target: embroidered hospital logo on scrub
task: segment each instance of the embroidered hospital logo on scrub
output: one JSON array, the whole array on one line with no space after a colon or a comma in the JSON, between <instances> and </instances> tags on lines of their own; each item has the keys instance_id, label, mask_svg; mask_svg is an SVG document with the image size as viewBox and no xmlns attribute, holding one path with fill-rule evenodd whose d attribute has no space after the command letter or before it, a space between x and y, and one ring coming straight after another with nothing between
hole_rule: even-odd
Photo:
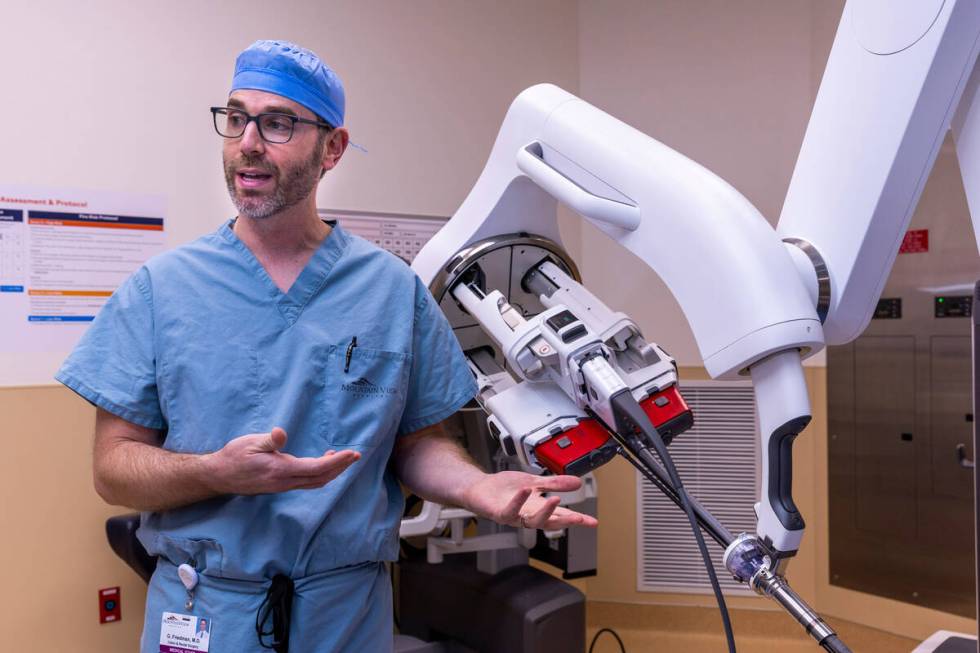
<instances>
[{"instance_id":1,"label":"embroidered hospital logo on scrub","mask_svg":"<svg viewBox=\"0 0 980 653\"><path fill-rule=\"evenodd\" d=\"M351 393L359 397L382 396L397 394L397 387L381 386L374 383L362 376L350 383L344 383L341 387L344 392Z\"/></svg>"}]
</instances>

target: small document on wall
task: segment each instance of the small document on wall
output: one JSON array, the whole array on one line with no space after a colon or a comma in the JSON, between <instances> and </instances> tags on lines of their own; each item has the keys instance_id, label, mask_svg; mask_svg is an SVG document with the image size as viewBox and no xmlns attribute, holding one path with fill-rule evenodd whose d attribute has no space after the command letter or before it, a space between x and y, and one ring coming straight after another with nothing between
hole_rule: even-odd
<instances>
[{"instance_id":1,"label":"small document on wall","mask_svg":"<svg viewBox=\"0 0 980 653\"><path fill-rule=\"evenodd\" d=\"M337 219L343 228L387 250L411 264L424 246L447 222L447 218L443 217L328 209L318 208L318 213L322 219Z\"/></svg>"},{"instance_id":2,"label":"small document on wall","mask_svg":"<svg viewBox=\"0 0 980 653\"><path fill-rule=\"evenodd\" d=\"M0 351L15 352L69 351L117 287L150 257L165 250L164 201L160 196L47 188L12 187L0 185L0 334Z\"/></svg>"}]
</instances>

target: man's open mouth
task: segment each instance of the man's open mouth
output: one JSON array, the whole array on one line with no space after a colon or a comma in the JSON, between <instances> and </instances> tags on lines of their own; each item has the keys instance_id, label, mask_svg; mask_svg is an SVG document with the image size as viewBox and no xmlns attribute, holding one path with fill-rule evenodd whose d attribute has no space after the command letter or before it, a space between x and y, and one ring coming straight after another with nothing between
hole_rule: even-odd
<instances>
[{"instance_id":1,"label":"man's open mouth","mask_svg":"<svg viewBox=\"0 0 980 653\"><path fill-rule=\"evenodd\" d=\"M242 187L251 188L262 186L271 181L274 176L265 172L253 170L248 171L237 171L236 177Z\"/></svg>"}]
</instances>

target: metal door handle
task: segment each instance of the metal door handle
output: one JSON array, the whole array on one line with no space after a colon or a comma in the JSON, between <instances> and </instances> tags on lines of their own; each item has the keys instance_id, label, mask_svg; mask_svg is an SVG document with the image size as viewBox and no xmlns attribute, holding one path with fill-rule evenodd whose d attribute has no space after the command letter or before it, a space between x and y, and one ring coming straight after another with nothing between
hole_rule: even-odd
<instances>
[{"instance_id":1,"label":"metal door handle","mask_svg":"<svg viewBox=\"0 0 980 653\"><path fill-rule=\"evenodd\" d=\"M956 445L957 459L958 463L961 467L970 469L975 468L975 462L967 458L966 451L966 446L961 443Z\"/></svg>"}]
</instances>

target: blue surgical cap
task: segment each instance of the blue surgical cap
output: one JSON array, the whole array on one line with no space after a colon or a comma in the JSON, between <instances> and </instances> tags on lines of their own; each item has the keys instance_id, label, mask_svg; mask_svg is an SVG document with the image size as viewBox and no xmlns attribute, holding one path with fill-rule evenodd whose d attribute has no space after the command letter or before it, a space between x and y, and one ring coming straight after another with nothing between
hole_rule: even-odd
<instances>
[{"instance_id":1,"label":"blue surgical cap","mask_svg":"<svg viewBox=\"0 0 980 653\"><path fill-rule=\"evenodd\" d=\"M344 120L345 98L342 82L333 70L323 63L317 55L311 51L286 41L261 40L254 43L241 53L237 59L231 90L247 89L264 91L282 96L301 104L335 127L342 125Z\"/></svg>"}]
</instances>

